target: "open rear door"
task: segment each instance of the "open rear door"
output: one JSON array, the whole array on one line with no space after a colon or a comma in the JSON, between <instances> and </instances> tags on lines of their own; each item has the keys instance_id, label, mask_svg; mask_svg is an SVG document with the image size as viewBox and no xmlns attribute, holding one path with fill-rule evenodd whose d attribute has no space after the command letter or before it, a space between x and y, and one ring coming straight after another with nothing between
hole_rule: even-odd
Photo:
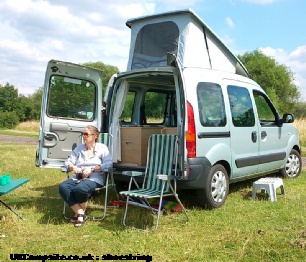
<instances>
[{"instance_id":1,"label":"open rear door","mask_svg":"<svg viewBox=\"0 0 306 262\"><path fill-rule=\"evenodd\" d=\"M102 71L95 69L75 64L55 60L51 60L48 64L45 79L42 102L41 112L39 142L36 154L36 166L40 167L57 168L62 166L75 147L82 142L82 132L87 125L94 125L101 131L102 90Z\"/></svg>"}]
</instances>

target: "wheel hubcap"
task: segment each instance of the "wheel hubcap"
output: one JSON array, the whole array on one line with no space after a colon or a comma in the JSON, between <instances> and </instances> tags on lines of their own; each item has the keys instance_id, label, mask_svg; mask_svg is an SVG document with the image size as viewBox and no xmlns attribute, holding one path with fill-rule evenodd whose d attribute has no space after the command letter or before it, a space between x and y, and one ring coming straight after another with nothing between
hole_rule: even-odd
<instances>
[{"instance_id":1,"label":"wheel hubcap","mask_svg":"<svg viewBox=\"0 0 306 262\"><path fill-rule=\"evenodd\" d=\"M300 168L300 163L299 158L295 155L290 155L286 164L286 173L288 177L293 177L297 176L298 173Z\"/></svg>"},{"instance_id":2,"label":"wheel hubcap","mask_svg":"<svg viewBox=\"0 0 306 262\"><path fill-rule=\"evenodd\" d=\"M219 171L215 173L212 180L211 188L212 196L214 200L214 201L219 203L223 201L226 194L227 187L226 183L226 179L224 173L220 171Z\"/></svg>"}]
</instances>

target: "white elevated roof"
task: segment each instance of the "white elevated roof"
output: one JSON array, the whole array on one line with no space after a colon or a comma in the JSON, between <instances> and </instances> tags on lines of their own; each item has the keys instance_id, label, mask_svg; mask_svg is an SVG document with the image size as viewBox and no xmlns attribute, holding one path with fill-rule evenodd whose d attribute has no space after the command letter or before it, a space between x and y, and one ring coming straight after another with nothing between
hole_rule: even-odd
<instances>
[{"instance_id":1,"label":"white elevated roof","mask_svg":"<svg viewBox=\"0 0 306 262\"><path fill-rule=\"evenodd\" d=\"M201 68L205 68L224 71L238 74L249 77L247 70L240 61L222 42L208 26L190 9L186 10L176 11L153 15L130 19L125 24L131 28L131 40L129 58L127 70L131 70L141 68L167 66L167 61L166 56L167 52L174 53L177 57L179 64L182 68L190 67Z\"/></svg>"}]
</instances>

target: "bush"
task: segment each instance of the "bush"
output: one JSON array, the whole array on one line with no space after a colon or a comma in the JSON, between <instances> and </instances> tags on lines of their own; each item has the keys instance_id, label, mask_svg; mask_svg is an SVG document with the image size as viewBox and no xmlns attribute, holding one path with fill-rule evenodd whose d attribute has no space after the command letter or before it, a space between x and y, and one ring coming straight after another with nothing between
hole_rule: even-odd
<instances>
[{"instance_id":1,"label":"bush","mask_svg":"<svg viewBox=\"0 0 306 262\"><path fill-rule=\"evenodd\" d=\"M0 128L6 128L11 129L17 126L18 123L19 125L19 118L15 112L0 112Z\"/></svg>"}]
</instances>

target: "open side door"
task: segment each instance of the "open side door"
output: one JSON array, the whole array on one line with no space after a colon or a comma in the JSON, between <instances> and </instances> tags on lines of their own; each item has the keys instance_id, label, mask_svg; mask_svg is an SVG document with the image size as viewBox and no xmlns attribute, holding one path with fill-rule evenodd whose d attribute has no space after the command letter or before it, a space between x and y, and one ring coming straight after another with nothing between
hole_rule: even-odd
<instances>
[{"instance_id":1,"label":"open side door","mask_svg":"<svg viewBox=\"0 0 306 262\"><path fill-rule=\"evenodd\" d=\"M39 142L36 154L36 166L50 168L58 168L62 166L75 147L82 142L82 132L87 125L94 125L101 131L102 89L102 71L92 68L66 62L51 60L48 64L46 72L42 100L40 126Z\"/></svg>"}]
</instances>

